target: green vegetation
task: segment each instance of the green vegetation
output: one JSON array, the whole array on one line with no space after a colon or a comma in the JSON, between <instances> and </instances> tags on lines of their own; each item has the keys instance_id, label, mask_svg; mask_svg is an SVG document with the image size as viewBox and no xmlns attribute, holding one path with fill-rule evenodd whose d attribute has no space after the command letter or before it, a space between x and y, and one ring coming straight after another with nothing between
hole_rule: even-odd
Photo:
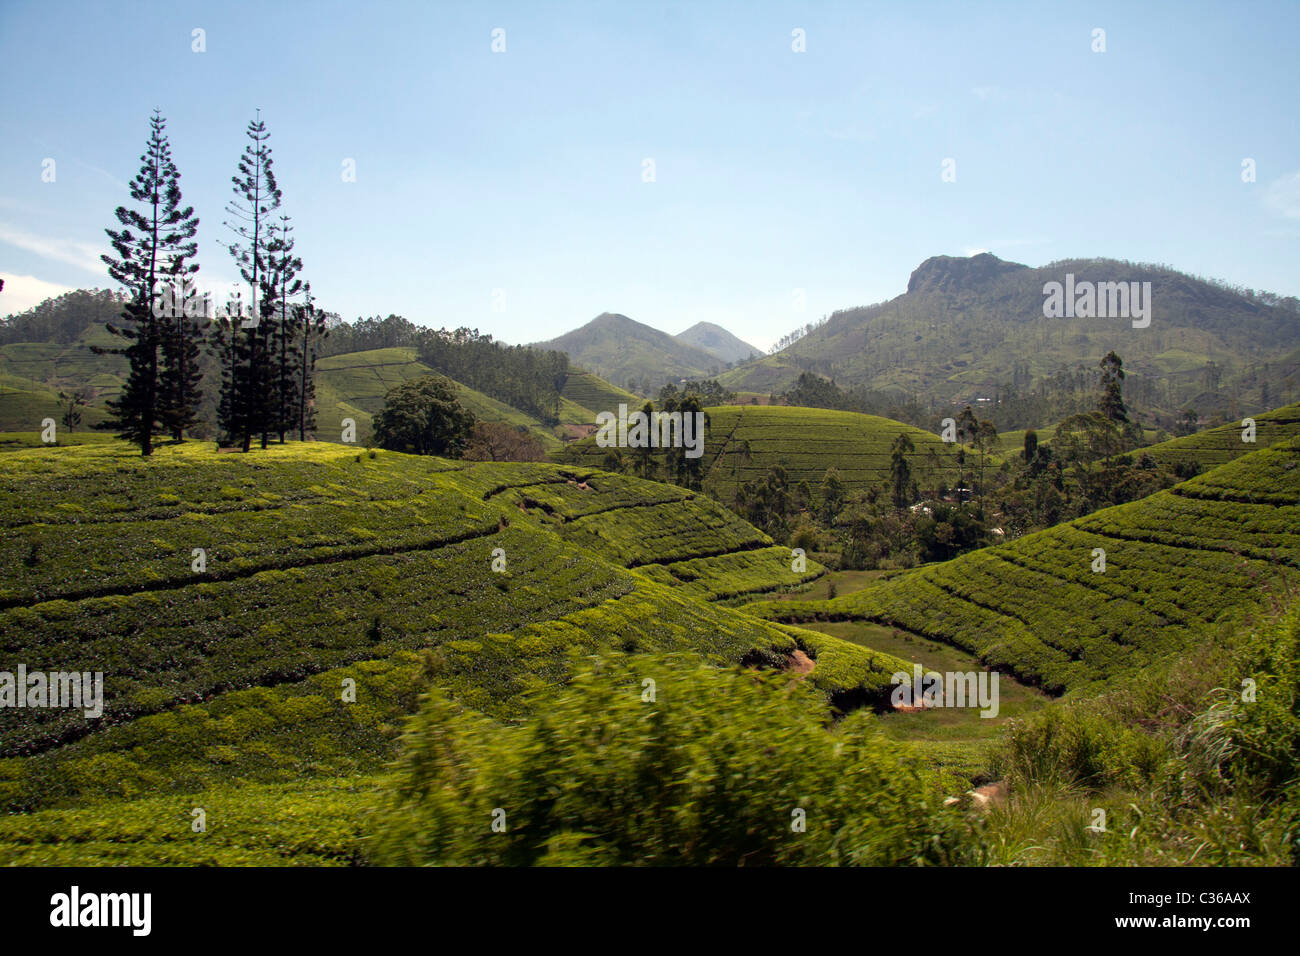
<instances>
[{"instance_id":1,"label":"green vegetation","mask_svg":"<svg viewBox=\"0 0 1300 956\"><path fill-rule=\"evenodd\" d=\"M1278 444L1300 436L1300 404L1292 404L1253 416L1256 426L1253 444L1242 439L1246 429L1239 420L1153 445L1142 449L1142 453L1150 456L1161 464L1176 465L1193 465L1205 471L1248 454L1259 448Z\"/></svg>"},{"instance_id":2,"label":"green vegetation","mask_svg":"<svg viewBox=\"0 0 1300 956\"><path fill-rule=\"evenodd\" d=\"M632 407L639 407L643 399L588 372L571 368L567 376L561 393L562 397L590 414L585 423L594 425L596 414L601 411L616 411L619 403L625 403ZM564 419L576 423L578 419Z\"/></svg>"},{"instance_id":3,"label":"green vegetation","mask_svg":"<svg viewBox=\"0 0 1300 956\"><path fill-rule=\"evenodd\" d=\"M1016 865L1295 865L1300 862L1300 779L1296 763L1300 746L1300 605L1292 594L1289 610L1272 609L1245 627L1218 630L1186 656L1117 681L1096 697L1049 709L1012 724L993 761L993 772L1007 782L1012 797L988 816L991 862Z\"/></svg>"},{"instance_id":4,"label":"green vegetation","mask_svg":"<svg viewBox=\"0 0 1300 956\"><path fill-rule=\"evenodd\" d=\"M1172 431L1179 415L1190 403L1204 416L1230 420L1300 399L1296 359L1300 338L1296 300L1228 287L1164 267L1103 259L1059 261L1033 269L985 254L969 257L933 257L913 271L906 294L880 304L838 311L805 328L785 350L722 373L719 380L730 389L777 393L788 390L805 371L879 398L874 406L859 409L927 426L931 423L901 413L908 406L951 408L946 417L979 398L999 401L991 416L1000 432L1058 421L1093 406L1092 361L1114 349L1124 356L1128 373L1127 398L1143 410L1145 423ZM1152 325L1139 336L1122 318L1053 319L1043 316L1043 283L1062 280L1068 271L1079 281L1150 281L1160 304Z\"/></svg>"},{"instance_id":5,"label":"green vegetation","mask_svg":"<svg viewBox=\"0 0 1300 956\"><path fill-rule=\"evenodd\" d=\"M0 457L0 490L5 526L0 622L7 657L35 670L97 670L105 673L104 718L93 723L71 710L10 709L0 736L0 803L17 813L0 832L0 857L6 861L357 862L358 823L342 821L360 808L395 755L402 723L431 685L490 720L518 721L589 657L679 655L717 667L745 662L780 670L797 650L815 663L804 681L820 702L879 698L901 661L818 633L771 623L722 607L718 600L798 582L823 572L814 562L793 573L788 553L708 499L671 486L545 464L471 464L381 452L373 456L337 445L291 443L244 456L193 444L160 446L147 463L118 441L78 446L16 450ZM194 806L226 815L226 828L199 852L189 842L188 810L174 821L171 808ZM289 835L296 806L322 792L347 792L332 810ZM255 826L231 810L244 788L254 806L287 816ZM59 826L77 834L76 843L55 844Z\"/></svg>"},{"instance_id":6,"label":"green vegetation","mask_svg":"<svg viewBox=\"0 0 1300 956\"><path fill-rule=\"evenodd\" d=\"M828 468L835 468L848 493L883 487L890 480L891 446L899 434L907 434L914 445L907 459L923 484L956 480L956 453L951 443L944 443L938 435L875 416L800 407L735 405L706 408L709 426L703 459L704 489L729 504L742 484L765 476L775 464L784 468L791 486L807 480L814 489L820 485ZM579 460L599 465L608 451L589 439L574 447Z\"/></svg>"},{"instance_id":7,"label":"green vegetation","mask_svg":"<svg viewBox=\"0 0 1300 956\"><path fill-rule=\"evenodd\" d=\"M374 419L374 438L377 444L389 450L417 454L459 457L468 443L474 424L474 417L460 405L452 382L441 375L430 375L404 382L394 387L386 397L384 407Z\"/></svg>"},{"instance_id":8,"label":"green vegetation","mask_svg":"<svg viewBox=\"0 0 1300 956\"><path fill-rule=\"evenodd\" d=\"M886 579L852 595L821 602L785 602L750 609L784 621L863 619L894 626L962 647L991 666L1004 667L1051 692L1086 686L1157 662L1183 649L1223 614L1253 606L1262 591L1300 568L1300 474L1296 442L1257 452L1166 491L992 548ZM1105 571L1094 571L1097 548L1105 550Z\"/></svg>"},{"instance_id":9,"label":"green vegetation","mask_svg":"<svg viewBox=\"0 0 1300 956\"><path fill-rule=\"evenodd\" d=\"M935 787L896 756L861 713L829 732L817 717L816 695L798 680L773 687L756 675L713 670L666 660L617 661L581 675L522 726L503 732L487 729L435 694L412 725L394 798L377 843L377 861L390 864L549 865L761 865L782 864L904 865L963 863L977 857L967 821L957 812L944 812Z\"/></svg>"},{"instance_id":10,"label":"green vegetation","mask_svg":"<svg viewBox=\"0 0 1300 956\"><path fill-rule=\"evenodd\" d=\"M373 417L382 409L386 393L398 384L431 374L432 369L418 360L413 348L389 348L333 355L319 360L317 386L319 436L327 440L336 440L341 433L343 418L350 417L356 422L359 441L372 432ZM500 422L523 427L547 447L558 447L560 443L552 431L535 418L460 383L455 382L456 400L478 420Z\"/></svg>"}]
</instances>

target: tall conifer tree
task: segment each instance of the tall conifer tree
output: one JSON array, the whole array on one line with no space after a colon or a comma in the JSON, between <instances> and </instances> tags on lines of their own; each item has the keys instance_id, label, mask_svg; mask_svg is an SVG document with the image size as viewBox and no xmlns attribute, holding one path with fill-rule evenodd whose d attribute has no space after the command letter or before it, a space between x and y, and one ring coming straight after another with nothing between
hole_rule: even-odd
<instances>
[{"instance_id":1,"label":"tall conifer tree","mask_svg":"<svg viewBox=\"0 0 1300 956\"><path fill-rule=\"evenodd\" d=\"M172 158L163 118L156 109L150 120L151 130L140 170L130 184L130 196L141 208L118 207L114 213L123 230L106 229L116 255L102 255L110 276L126 288L128 295L122 314L126 324L107 328L130 344L117 348L96 348L95 352L125 355L129 364L128 378L118 398L106 403L111 416L106 426L116 430L121 438L138 445L145 457L152 454L157 433L183 417L173 405L187 400L179 385L181 378L163 374L169 360L179 360L180 352L169 350L171 313L183 310L171 293L171 282L181 287L199 267L186 261L196 254L195 236L199 222L191 207L181 207L180 175Z\"/></svg>"},{"instance_id":2,"label":"tall conifer tree","mask_svg":"<svg viewBox=\"0 0 1300 956\"><path fill-rule=\"evenodd\" d=\"M301 315L289 301L303 292L303 283L297 276L302 267L301 259L293 254L294 242L290 217L281 215L278 224L271 224L272 237L269 248L268 271L263 286L264 301L268 303L268 329L269 361L272 367L272 409L271 422L281 444L285 441L286 433L295 426L299 352L295 348L297 337L296 324Z\"/></svg>"},{"instance_id":3,"label":"tall conifer tree","mask_svg":"<svg viewBox=\"0 0 1300 956\"><path fill-rule=\"evenodd\" d=\"M314 432L316 426L314 372L319 345L328 335L325 320L325 313L315 308L309 282L304 285L304 304L299 307L301 319L298 325L300 347L298 365L300 375L298 380L299 392L296 407L299 440L304 441L309 430Z\"/></svg>"},{"instance_id":4,"label":"tall conifer tree","mask_svg":"<svg viewBox=\"0 0 1300 956\"><path fill-rule=\"evenodd\" d=\"M272 395L267 330L261 325L269 315L265 302L259 299L260 287L269 270L272 240L271 215L280 206L281 194L274 176L269 136L259 111L256 119L249 123L246 132L249 141L239 161L237 175L231 178L236 198L226 208L233 219L225 223L237 236L228 249L250 291L249 316L230 319L230 373L223 376L223 392L221 400L231 437L238 440L243 451L249 451L253 434L261 434L263 448L267 443Z\"/></svg>"}]
</instances>

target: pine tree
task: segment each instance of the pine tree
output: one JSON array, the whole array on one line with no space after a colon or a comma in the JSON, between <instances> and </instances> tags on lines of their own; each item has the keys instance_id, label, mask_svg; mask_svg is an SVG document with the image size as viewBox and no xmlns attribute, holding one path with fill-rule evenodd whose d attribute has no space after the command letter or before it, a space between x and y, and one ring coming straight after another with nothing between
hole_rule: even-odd
<instances>
[{"instance_id":1,"label":"pine tree","mask_svg":"<svg viewBox=\"0 0 1300 956\"><path fill-rule=\"evenodd\" d=\"M905 507L909 502L914 489L911 469L907 456L914 452L914 446L907 433L899 433L891 447L891 462L890 466L892 502L896 508Z\"/></svg>"},{"instance_id":2,"label":"pine tree","mask_svg":"<svg viewBox=\"0 0 1300 956\"><path fill-rule=\"evenodd\" d=\"M294 346L297 338L296 325L299 315L289 301L303 291L303 283L296 277L302 267L301 259L293 255L294 242L290 217L281 215L279 227L272 223L267 275L263 285L264 302L268 305L267 341L270 348L268 359L272 367L272 413L270 421L282 445L295 420L299 355Z\"/></svg>"},{"instance_id":3,"label":"pine tree","mask_svg":"<svg viewBox=\"0 0 1300 956\"><path fill-rule=\"evenodd\" d=\"M1122 396L1122 388L1125 375L1121 358L1112 350L1100 361L1099 366L1102 371L1098 409L1110 422L1120 426L1129 422L1127 409Z\"/></svg>"},{"instance_id":4,"label":"pine tree","mask_svg":"<svg viewBox=\"0 0 1300 956\"><path fill-rule=\"evenodd\" d=\"M232 438L239 440L243 452L249 451L253 434L262 434L262 446L266 446L270 415L271 379L266 329L262 328L262 320L270 316L266 304L258 299L259 288L269 266L273 236L270 215L280 206L281 194L274 177L269 137L258 110L258 118L248 124L246 134L249 140L238 164L238 175L231 178L236 198L226 209L235 220L224 223L238 236L228 249L250 291L251 297L247 317L231 317L229 325L230 373L223 376L222 405L227 408L226 421Z\"/></svg>"},{"instance_id":5,"label":"pine tree","mask_svg":"<svg viewBox=\"0 0 1300 956\"><path fill-rule=\"evenodd\" d=\"M209 342L209 350L217 359L221 372L219 395L216 412L218 430L228 443L232 443L242 432L236 398L238 378L238 364L236 344L236 325L233 316L219 313L212 325L212 333Z\"/></svg>"},{"instance_id":6,"label":"pine tree","mask_svg":"<svg viewBox=\"0 0 1300 956\"><path fill-rule=\"evenodd\" d=\"M171 288L159 289L159 280L183 284L199 267L185 261L196 254L195 236L199 222L191 207L181 208L180 176L173 161L162 115L156 110L150 120L151 131L140 170L130 184L131 198L144 207L136 210L120 205L114 213L123 230L106 229L116 255L101 255L111 277L129 291L121 316L128 324L120 327L109 324L109 331L130 343L120 348L93 348L99 354L123 354L129 362L128 378L118 398L106 403L111 417L106 424L122 438L140 446L142 455L152 455L155 435L175 418L173 403L184 399L159 377L163 363L176 356L168 355L168 325L177 306Z\"/></svg>"},{"instance_id":7,"label":"pine tree","mask_svg":"<svg viewBox=\"0 0 1300 956\"><path fill-rule=\"evenodd\" d=\"M203 372L200 363L201 349L208 324L204 301L200 299L190 283L182 277L179 287L182 291L181 300L175 303L172 317L164 322L161 329L161 342L163 357L163 370L160 377L161 408L160 421L176 442L183 442L185 432L198 424L203 395L202 386Z\"/></svg>"},{"instance_id":8,"label":"pine tree","mask_svg":"<svg viewBox=\"0 0 1300 956\"><path fill-rule=\"evenodd\" d=\"M308 431L314 431L316 426L314 375L318 344L328 336L325 321L325 314L316 309L311 296L310 282L304 285L305 304L298 307L301 318L297 326L300 333L300 349L298 362L299 376L299 392L296 409L299 440L304 442Z\"/></svg>"}]
</instances>

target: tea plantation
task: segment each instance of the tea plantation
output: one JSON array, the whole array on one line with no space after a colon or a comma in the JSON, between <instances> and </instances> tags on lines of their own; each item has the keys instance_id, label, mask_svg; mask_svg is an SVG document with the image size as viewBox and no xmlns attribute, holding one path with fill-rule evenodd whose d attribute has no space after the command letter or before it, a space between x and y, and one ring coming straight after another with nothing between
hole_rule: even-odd
<instances>
[{"instance_id":1,"label":"tea plantation","mask_svg":"<svg viewBox=\"0 0 1300 956\"><path fill-rule=\"evenodd\" d=\"M1300 436L1300 402L1254 416L1255 428L1254 443L1243 440L1244 428L1239 420L1140 449L1135 455L1148 454L1162 464L1175 464L1195 462L1203 469L1208 469L1238 458L1260 448L1280 443Z\"/></svg>"},{"instance_id":2,"label":"tea plantation","mask_svg":"<svg viewBox=\"0 0 1300 956\"><path fill-rule=\"evenodd\" d=\"M862 619L886 624L955 645L1052 693L1078 689L1139 669L1178 653L1218 620L1257 606L1268 591L1296 581L1300 565L1300 438L1252 453L1146 499L1108 509L1017 540L879 581L859 592L832 600L751 604L751 611L785 622Z\"/></svg>"},{"instance_id":3,"label":"tea plantation","mask_svg":"<svg viewBox=\"0 0 1300 956\"><path fill-rule=\"evenodd\" d=\"M719 602L796 584L824 573L813 561L793 572L790 553L701 494L584 468L541 464L468 463L361 450L328 443L291 444L250 454L218 453L211 444L164 445L147 461L117 442L12 451L0 456L0 671L103 671L105 711L94 721L71 709L0 709L0 802L11 814L0 829L0 862L355 862L357 828L422 694L434 686L492 726L521 719L586 661L615 654L649 678L683 655L699 664L785 668L797 649L816 663L804 681L823 701L880 698L902 661L823 634L756 618ZM190 808L207 808L208 832L190 830Z\"/></svg>"},{"instance_id":4,"label":"tea plantation","mask_svg":"<svg viewBox=\"0 0 1300 956\"><path fill-rule=\"evenodd\" d=\"M709 421L703 458L706 490L724 501L732 500L738 487L746 482L764 477L774 465L785 468L791 487L806 480L815 497L829 468L836 468L847 493L882 488L890 479L891 446L900 433L907 435L915 448L908 456L914 479L925 489L937 484L955 485L958 473L956 445L943 442L939 435L882 417L849 412L793 406L756 406L728 405L706 408ZM589 438L575 446L585 461L598 465L608 452ZM967 474L979 465L977 453L967 448ZM639 407L629 404L629 413Z\"/></svg>"}]
</instances>

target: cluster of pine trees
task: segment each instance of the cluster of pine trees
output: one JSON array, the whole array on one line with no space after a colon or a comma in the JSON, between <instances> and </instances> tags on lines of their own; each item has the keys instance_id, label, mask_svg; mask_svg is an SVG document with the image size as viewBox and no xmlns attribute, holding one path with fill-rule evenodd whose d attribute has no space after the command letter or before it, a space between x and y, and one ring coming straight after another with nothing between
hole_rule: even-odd
<instances>
[{"instance_id":1,"label":"cluster of pine trees","mask_svg":"<svg viewBox=\"0 0 1300 956\"><path fill-rule=\"evenodd\" d=\"M121 324L108 327L124 344L96 350L125 356L129 364L128 378L118 399L107 403L111 418L103 425L150 455L160 435L179 442L198 425L202 395L201 351L206 348L218 359L222 372L216 422L224 443L249 451L254 438L265 448L273 436L282 443L293 432L302 441L314 430L314 367L325 330L325 315L313 304L309 283L303 283L290 217L279 213L283 196L275 178L267 128L259 116L246 128L249 142L239 160L227 225L235 237L226 245L250 294L245 306L241 293L223 306L200 297L195 286L198 220L191 206L182 206L180 180L161 115L155 112L140 170L129 185L134 208L119 206L115 214L121 230L106 229L115 254L102 256L111 277L125 288Z\"/></svg>"}]
</instances>

